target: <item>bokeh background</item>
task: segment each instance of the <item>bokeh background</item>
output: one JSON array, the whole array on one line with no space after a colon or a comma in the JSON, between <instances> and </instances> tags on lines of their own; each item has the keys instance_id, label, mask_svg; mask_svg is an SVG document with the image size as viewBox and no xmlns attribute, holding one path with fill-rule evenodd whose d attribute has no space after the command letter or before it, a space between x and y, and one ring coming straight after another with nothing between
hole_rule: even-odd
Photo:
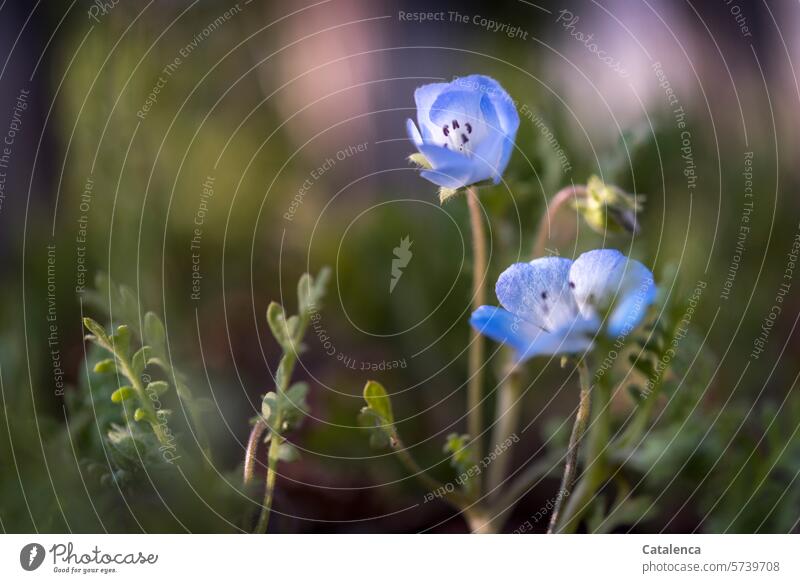
<instances>
[{"instance_id":1,"label":"bokeh background","mask_svg":"<svg viewBox=\"0 0 800 583\"><path fill-rule=\"evenodd\" d=\"M706 284L688 336L672 364L658 420L624 468L625 479L647 503L641 513L613 527L619 532L797 532L800 515L800 397L798 393L798 279L790 252L800 229L798 142L800 7L795 3L733 2L396 2L380 1L38 2L0 2L0 136L7 141L0 204L0 476L0 528L6 532L236 532L251 525L261 491L242 488L240 474L250 423L272 381L280 352L265 323L266 306L275 299L294 311L297 278L331 265L334 275L320 319L322 334L310 333L296 376L310 383L311 417L292 437L303 459L281 467L271 530L278 532L465 532L465 522L442 502L430 502L389 452L374 451L356 420L364 381L375 377L391 392L400 431L416 459L444 482L454 475L442 448L447 433L465 431L467 318L470 310L470 236L464 198L439 206L436 190L408 164L404 122L413 112L413 90L423 83L479 72L497 78L518 103L522 118L515 152L502 185L480 191L491 233L491 283L510 262L528 259L547 199L564 185L585 183L592 173L646 198L639 235L597 234L568 208L552 222L547 251L571 257L596 246L616 247L652 266L664 294L682 306L700 281ZM213 464L162 475L144 470L116 480L105 434L120 412L107 398L116 381L90 372L100 355L83 340L82 314L119 325L125 315L101 308L109 288L92 293L98 272L131 289L140 310L157 312L166 324L170 354L195 394L210 400L204 427L212 440ZM554 360L539 359L526 366L523 426L511 467L546 459L541 479L519 503L505 529L513 530L539 510L556 492L568 423L578 397L575 379ZM391 294L389 288L393 249L409 236L414 256ZM502 359L491 344L486 409L491 412ZM621 417L637 404L622 390L613 402ZM616 70L599 59L590 42L620 64ZM414 21L405 14L442 13L440 20ZM764 352L752 353L767 319ZM186 416L178 400L171 403L178 421Z\"/></svg>"}]
</instances>

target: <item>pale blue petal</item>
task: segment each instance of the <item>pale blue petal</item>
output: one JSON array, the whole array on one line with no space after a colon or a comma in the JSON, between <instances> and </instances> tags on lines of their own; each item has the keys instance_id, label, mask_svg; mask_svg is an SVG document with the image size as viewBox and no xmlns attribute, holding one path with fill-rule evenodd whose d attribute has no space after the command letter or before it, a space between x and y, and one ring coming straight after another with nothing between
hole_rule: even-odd
<instances>
[{"instance_id":1,"label":"pale blue petal","mask_svg":"<svg viewBox=\"0 0 800 583\"><path fill-rule=\"evenodd\" d=\"M481 107L482 95L479 93L460 90L445 90L437 97L430 111L430 118L437 129L447 124L451 124L454 119L470 122L474 125L483 122L483 115Z\"/></svg>"},{"instance_id":2,"label":"pale blue petal","mask_svg":"<svg viewBox=\"0 0 800 583\"><path fill-rule=\"evenodd\" d=\"M622 335L626 336L641 323L649 307L655 300L657 289L651 272L639 262L631 260L625 278L625 289L620 291L620 296L609 318L608 327L608 334L613 337Z\"/></svg>"},{"instance_id":3,"label":"pale blue petal","mask_svg":"<svg viewBox=\"0 0 800 583\"><path fill-rule=\"evenodd\" d=\"M439 186L455 190L469 185L473 183L471 177L472 171L472 167L459 167L454 169L444 168L420 171L420 176L433 183Z\"/></svg>"},{"instance_id":4,"label":"pale blue petal","mask_svg":"<svg viewBox=\"0 0 800 583\"><path fill-rule=\"evenodd\" d=\"M514 135L510 137L504 137L500 146L501 153L496 166L497 178L495 184L499 182L501 176L504 172L507 166L514 148Z\"/></svg>"},{"instance_id":5,"label":"pale blue petal","mask_svg":"<svg viewBox=\"0 0 800 583\"><path fill-rule=\"evenodd\" d=\"M637 261L629 259L617 250L603 249L584 253L574 262L569 275L570 280L574 285L574 293L578 306L585 317L612 308L608 324L608 333L613 336L629 332L639 324L647 309L654 300L656 291L652 274L644 265Z\"/></svg>"},{"instance_id":6,"label":"pale blue petal","mask_svg":"<svg viewBox=\"0 0 800 583\"><path fill-rule=\"evenodd\" d=\"M538 356L577 353L587 350L592 344L592 335L596 328L596 323L579 319L570 326L565 327L553 333L546 332L529 322L501 308L486 306L481 306L472 315L470 322L475 330L498 342L507 344L515 350L518 362Z\"/></svg>"},{"instance_id":7,"label":"pale blue petal","mask_svg":"<svg viewBox=\"0 0 800 583\"><path fill-rule=\"evenodd\" d=\"M587 316L608 308L619 288L627 258L617 250L609 249L600 249L587 252L579 256L573 263L569 275L576 301L582 313Z\"/></svg>"},{"instance_id":8,"label":"pale blue petal","mask_svg":"<svg viewBox=\"0 0 800 583\"><path fill-rule=\"evenodd\" d=\"M459 153L440 146L423 144L417 147L421 153L425 156L432 166L432 170L425 170L420 173L422 177L438 185L448 188L460 188L472 183L472 177L474 166L469 158Z\"/></svg>"},{"instance_id":9,"label":"pale blue petal","mask_svg":"<svg viewBox=\"0 0 800 583\"><path fill-rule=\"evenodd\" d=\"M430 112L433 104L441 93L448 88L450 84L446 83L432 83L420 87L415 90L415 101L417 109L417 121L424 141L433 141L435 128L430 117Z\"/></svg>"},{"instance_id":10,"label":"pale blue petal","mask_svg":"<svg viewBox=\"0 0 800 583\"><path fill-rule=\"evenodd\" d=\"M413 142L416 147L419 147L423 142L421 135L415 123L409 118L406 123L407 132L409 139Z\"/></svg>"},{"instance_id":11,"label":"pale blue petal","mask_svg":"<svg viewBox=\"0 0 800 583\"><path fill-rule=\"evenodd\" d=\"M512 313L550 331L567 328L578 318L579 312L568 284L568 276L572 262L568 259L557 257L544 257L528 263L517 263L506 269L499 277L496 286L496 295L503 306Z\"/></svg>"},{"instance_id":12,"label":"pale blue petal","mask_svg":"<svg viewBox=\"0 0 800 583\"><path fill-rule=\"evenodd\" d=\"M476 331L498 342L508 344L520 355L526 354L536 342L538 337L547 334L534 325L501 308L489 306L482 306L474 311L470 319L470 323Z\"/></svg>"},{"instance_id":13,"label":"pale blue petal","mask_svg":"<svg viewBox=\"0 0 800 583\"><path fill-rule=\"evenodd\" d=\"M592 339L598 328L598 322L596 318L586 320L579 316L570 325L549 333L541 333L535 337L526 350L518 355L518 360L524 360L538 356L581 353L591 348L592 344Z\"/></svg>"},{"instance_id":14,"label":"pale blue petal","mask_svg":"<svg viewBox=\"0 0 800 583\"><path fill-rule=\"evenodd\" d=\"M443 168L454 168L471 165L471 160L463 154L445 147L427 143L423 143L418 148L421 153L428 159L434 169Z\"/></svg>"},{"instance_id":15,"label":"pale blue petal","mask_svg":"<svg viewBox=\"0 0 800 583\"><path fill-rule=\"evenodd\" d=\"M475 182L491 179L495 185L499 183L504 167L500 166L502 150L502 145L505 139L501 133L493 131L478 146L472 154L472 158L475 168L474 172Z\"/></svg>"},{"instance_id":16,"label":"pale blue petal","mask_svg":"<svg viewBox=\"0 0 800 583\"><path fill-rule=\"evenodd\" d=\"M499 126L505 134L509 136L512 142L518 129L520 121L516 106L512 99L499 83L495 80L484 75L468 75L453 82L463 88L471 88L474 90L482 92L490 97L496 111L499 122Z\"/></svg>"}]
</instances>

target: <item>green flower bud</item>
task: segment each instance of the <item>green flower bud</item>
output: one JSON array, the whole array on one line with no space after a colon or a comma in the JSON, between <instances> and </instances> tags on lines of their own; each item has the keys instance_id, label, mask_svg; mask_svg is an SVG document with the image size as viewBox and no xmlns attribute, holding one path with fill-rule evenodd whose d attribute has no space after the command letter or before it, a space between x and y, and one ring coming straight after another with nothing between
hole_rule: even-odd
<instances>
[{"instance_id":1,"label":"green flower bud","mask_svg":"<svg viewBox=\"0 0 800 583\"><path fill-rule=\"evenodd\" d=\"M134 390L129 386L123 386L118 389L111 394L111 400L115 403L119 403L130 398L134 396L135 394Z\"/></svg>"},{"instance_id":2,"label":"green flower bud","mask_svg":"<svg viewBox=\"0 0 800 583\"><path fill-rule=\"evenodd\" d=\"M115 361L112 359L105 359L95 364L93 369L95 373L107 373L115 371L116 367Z\"/></svg>"},{"instance_id":3,"label":"green flower bud","mask_svg":"<svg viewBox=\"0 0 800 583\"><path fill-rule=\"evenodd\" d=\"M594 230L601 233L608 231L638 233L638 224L635 216L643 209L641 203L643 199L642 195L637 196L627 193L615 186L605 184L598 176L591 176L586 187L586 196L577 200L573 205L583 216L589 226Z\"/></svg>"}]
</instances>

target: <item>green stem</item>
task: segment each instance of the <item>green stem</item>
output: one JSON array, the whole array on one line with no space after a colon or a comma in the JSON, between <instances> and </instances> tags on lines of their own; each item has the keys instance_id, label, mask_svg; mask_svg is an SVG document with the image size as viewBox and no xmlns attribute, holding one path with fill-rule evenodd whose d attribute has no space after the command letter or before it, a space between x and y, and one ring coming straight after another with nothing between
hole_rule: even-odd
<instances>
[{"instance_id":1,"label":"green stem","mask_svg":"<svg viewBox=\"0 0 800 583\"><path fill-rule=\"evenodd\" d=\"M264 498L256 529L257 534L266 533L271 512L277 475L277 466L280 446L283 440L280 433L283 422L282 416L279 412L276 418L274 427L268 427L271 434L266 477ZM276 392L280 394L285 392L288 388L298 355L298 348L305 334L309 321L309 316L304 310L300 316L297 328L294 336L291 340L289 346L284 347L285 351L280 361L276 375Z\"/></svg>"},{"instance_id":2,"label":"green stem","mask_svg":"<svg viewBox=\"0 0 800 583\"><path fill-rule=\"evenodd\" d=\"M124 375L128 378L137 394L140 405L147 415L147 419L150 424L153 431L161 445L170 445L170 441L162 426L158 421L158 414L139 377L134 372L131 364L126 357L114 351L120 366Z\"/></svg>"},{"instance_id":3,"label":"green stem","mask_svg":"<svg viewBox=\"0 0 800 583\"><path fill-rule=\"evenodd\" d=\"M546 251L546 246L550 236L550 227L554 220L555 216L560 209L565 204L570 201L586 195L586 187L582 185L572 186L572 185L563 188L553 196L548 205L547 212L542 215L537 231L537 236L532 251L533 258L537 258L543 256Z\"/></svg>"},{"instance_id":4,"label":"green stem","mask_svg":"<svg viewBox=\"0 0 800 583\"><path fill-rule=\"evenodd\" d=\"M504 352L507 360L504 381L498 390L496 405L495 424L492 441L493 445L498 445L514 435L518 427L521 410L521 379L520 369L516 365L512 351L507 349ZM487 490L491 499L496 499L501 491L500 487L506 477L512 457L509 451L495 460L489 468Z\"/></svg>"},{"instance_id":5,"label":"green stem","mask_svg":"<svg viewBox=\"0 0 800 583\"><path fill-rule=\"evenodd\" d=\"M268 462L264 497L262 507L257 526L255 530L256 534L263 534L267 532L268 525L271 512L277 475L277 466L279 450L282 438L273 434L270 440L270 445L268 453Z\"/></svg>"},{"instance_id":6,"label":"green stem","mask_svg":"<svg viewBox=\"0 0 800 583\"><path fill-rule=\"evenodd\" d=\"M562 503L572 490L578 462L578 454L581 443L588 421L590 412L591 380L585 359L581 359L577 366L580 379L580 399L578 409L569 442L564 472L548 528L548 534L554 533L558 524Z\"/></svg>"},{"instance_id":7,"label":"green stem","mask_svg":"<svg viewBox=\"0 0 800 583\"><path fill-rule=\"evenodd\" d=\"M482 443L483 420L482 407L483 389L482 384L484 357L484 344L482 334L471 328L468 358L468 388L467 392L468 408L468 432L472 440L472 446L477 459L481 459L483 450ZM474 310L486 303L485 281L488 267L486 245L486 238L482 213L476 187L472 186L467 189L467 199L470 217L472 235L473 255L473 280L472 293ZM480 477L476 477L476 490L480 493Z\"/></svg>"},{"instance_id":8,"label":"green stem","mask_svg":"<svg viewBox=\"0 0 800 583\"><path fill-rule=\"evenodd\" d=\"M448 492L443 484L425 472L414 459L408 451L402 441L398 438L394 446L395 452L399 459L410 473L416 478L426 487L432 491L437 491L441 492L444 498L459 510L463 511L473 504L472 500L457 491Z\"/></svg>"},{"instance_id":9,"label":"green stem","mask_svg":"<svg viewBox=\"0 0 800 583\"><path fill-rule=\"evenodd\" d=\"M604 481L607 473L607 465L604 458L604 452L610 436L610 411L611 387L601 380L596 387L595 393L593 422L588 438L586 459L587 466L582 478L576 487L566 506L558 528L559 532L566 533L575 532L583 515L588 509L596 491L600 488Z\"/></svg>"}]
</instances>

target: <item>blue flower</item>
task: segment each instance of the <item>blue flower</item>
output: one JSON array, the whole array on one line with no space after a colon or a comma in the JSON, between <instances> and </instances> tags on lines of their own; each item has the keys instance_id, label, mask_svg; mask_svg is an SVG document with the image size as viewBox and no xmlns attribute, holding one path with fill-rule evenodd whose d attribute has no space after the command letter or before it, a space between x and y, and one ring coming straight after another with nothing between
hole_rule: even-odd
<instances>
[{"instance_id":1,"label":"blue flower","mask_svg":"<svg viewBox=\"0 0 800 583\"><path fill-rule=\"evenodd\" d=\"M490 180L497 185L509 161L519 123L519 117L514 103L504 89L493 79L480 75L471 75L445 83L428 84L416 89L417 123L407 119L408 135L424 158L422 177L446 189L455 190L474 184Z\"/></svg>"},{"instance_id":2,"label":"blue flower","mask_svg":"<svg viewBox=\"0 0 800 583\"><path fill-rule=\"evenodd\" d=\"M496 285L496 294L503 307L481 306L472 315L470 322L475 329L494 340L506 343L514 348L520 361L541 355L568 354L582 352L592 347L593 337L603 329L609 337L626 336L640 323L657 293L653 275L645 266L615 250L602 249L586 252L573 261L558 257L549 257L512 265L501 274Z\"/></svg>"}]
</instances>

